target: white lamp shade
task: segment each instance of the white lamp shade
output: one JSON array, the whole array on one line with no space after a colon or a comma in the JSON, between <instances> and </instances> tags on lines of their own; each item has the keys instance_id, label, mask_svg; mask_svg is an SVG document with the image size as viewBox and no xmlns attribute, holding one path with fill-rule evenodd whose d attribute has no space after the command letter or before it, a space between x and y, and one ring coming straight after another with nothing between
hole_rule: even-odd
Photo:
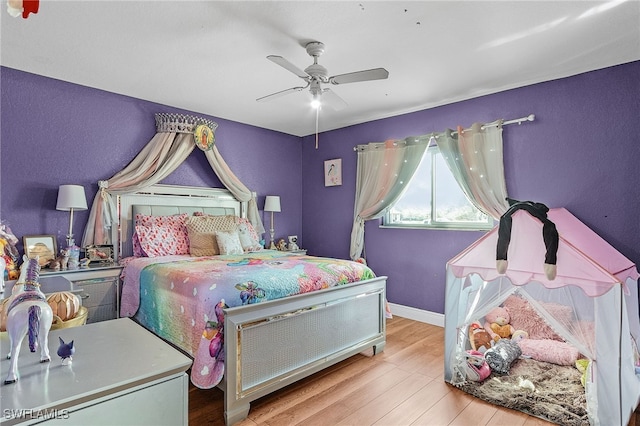
<instances>
[{"instance_id":1,"label":"white lamp shade","mask_svg":"<svg viewBox=\"0 0 640 426\"><path fill-rule=\"evenodd\" d=\"M271 212L281 212L280 197L278 196L266 196L264 208L264 211Z\"/></svg>"},{"instance_id":2,"label":"white lamp shade","mask_svg":"<svg viewBox=\"0 0 640 426\"><path fill-rule=\"evenodd\" d=\"M83 185L60 185L59 188L56 209L61 211L80 210L87 210L87 203Z\"/></svg>"}]
</instances>

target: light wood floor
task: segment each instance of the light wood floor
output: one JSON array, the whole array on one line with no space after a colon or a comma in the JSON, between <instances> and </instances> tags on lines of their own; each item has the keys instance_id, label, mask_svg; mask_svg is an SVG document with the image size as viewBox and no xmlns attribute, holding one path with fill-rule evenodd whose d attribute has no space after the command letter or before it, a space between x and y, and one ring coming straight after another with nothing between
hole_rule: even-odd
<instances>
[{"instance_id":1,"label":"light wood floor","mask_svg":"<svg viewBox=\"0 0 640 426\"><path fill-rule=\"evenodd\" d=\"M379 425L458 425L465 426L478 425L539 426L552 424L516 411L495 406L473 397L445 383L443 377L444 328L398 317L387 321L387 343L384 351L374 356L357 355L303 380L253 402L248 418L236 425L241 426L272 425L352 425L356 426ZM223 392L217 389L203 390L191 386L189 393L189 423L193 425L224 425L223 408Z\"/></svg>"}]
</instances>

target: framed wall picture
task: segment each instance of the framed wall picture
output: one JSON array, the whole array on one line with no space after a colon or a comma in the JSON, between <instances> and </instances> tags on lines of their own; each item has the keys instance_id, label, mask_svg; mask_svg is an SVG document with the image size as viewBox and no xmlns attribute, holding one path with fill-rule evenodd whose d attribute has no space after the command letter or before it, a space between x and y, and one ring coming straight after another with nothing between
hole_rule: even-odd
<instances>
[{"instance_id":1,"label":"framed wall picture","mask_svg":"<svg viewBox=\"0 0 640 426\"><path fill-rule=\"evenodd\" d=\"M23 236L24 253L30 258L34 258L35 256L39 256L39 263L42 267L49 261L56 258L57 254L57 248L56 237L53 235L30 235L26 236Z\"/></svg>"},{"instance_id":2,"label":"framed wall picture","mask_svg":"<svg viewBox=\"0 0 640 426\"><path fill-rule=\"evenodd\" d=\"M324 170L325 186L337 186L342 185L342 173L341 158L337 159L327 160L324 163Z\"/></svg>"}]
</instances>

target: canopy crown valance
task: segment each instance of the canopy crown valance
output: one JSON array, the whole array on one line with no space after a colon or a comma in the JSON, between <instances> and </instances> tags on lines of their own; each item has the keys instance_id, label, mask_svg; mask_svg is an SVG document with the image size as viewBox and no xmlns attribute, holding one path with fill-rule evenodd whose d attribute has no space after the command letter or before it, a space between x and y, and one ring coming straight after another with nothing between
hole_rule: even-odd
<instances>
[{"instance_id":1,"label":"canopy crown valance","mask_svg":"<svg viewBox=\"0 0 640 426\"><path fill-rule=\"evenodd\" d=\"M157 132L184 133L193 133L198 125L206 125L214 132L219 125L215 122L206 118L183 114L171 113L156 113L155 116Z\"/></svg>"}]
</instances>

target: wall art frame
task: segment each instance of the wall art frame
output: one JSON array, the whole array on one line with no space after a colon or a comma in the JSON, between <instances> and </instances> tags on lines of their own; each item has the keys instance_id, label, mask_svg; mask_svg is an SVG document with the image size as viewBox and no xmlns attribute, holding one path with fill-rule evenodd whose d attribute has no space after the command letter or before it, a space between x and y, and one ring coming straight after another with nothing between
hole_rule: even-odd
<instances>
[{"instance_id":1,"label":"wall art frame","mask_svg":"<svg viewBox=\"0 0 640 426\"><path fill-rule=\"evenodd\" d=\"M336 186L342 185L342 161L341 157L336 159L326 160L324 163L324 173L325 187Z\"/></svg>"}]
</instances>

